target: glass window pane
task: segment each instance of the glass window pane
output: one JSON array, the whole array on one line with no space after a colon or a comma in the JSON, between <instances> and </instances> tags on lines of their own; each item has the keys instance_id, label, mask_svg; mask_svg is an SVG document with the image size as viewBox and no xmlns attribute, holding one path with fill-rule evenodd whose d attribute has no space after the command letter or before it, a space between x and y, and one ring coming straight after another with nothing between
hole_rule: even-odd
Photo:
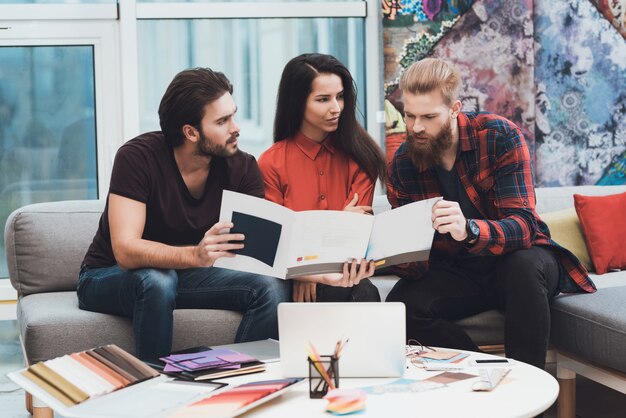
<instances>
[{"instance_id":1,"label":"glass window pane","mask_svg":"<svg viewBox=\"0 0 626 418\"><path fill-rule=\"evenodd\" d=\"M71 4L80 3L86 3L112 4L116 4L118 0L0 0L0 4L64 4L73 3Z\"/></svg>"},{"instance_id":2,"label":"glass window pane","mask_svg":"<svg viewBox=\"0 0 626 418\"><path fill-rule=\"evenodd\" d=\"M364 52L363 48L364 22L362 18L300 18L292 19L150 20L138 21L140 97L140 127L142 131L159 130L157 108L167 86L177 72L190 67L207 67L224 72L234 85L234 97L238 107L237 121L241 128L240 144L243 150L257 156L271 145L277 88L284 65L293 57L306 52L320 52L334 55L349 68L357 84L359 109L364 113L365 85Z\"/></svg>"},{"instance_id":3,"label":"glass window pane","mask_svg":"<svg viewBox=\"0 0 626 418\"><path fill-rule=\"evenodd\" d=\"M94 71L92 46L15 46L11 47L0 47L0 226L3 236L6 219L15 208L31 203L72 199L97 199L96 128L94 117ZM3 239L0 243L0 277L8 277Z\"/></svg>"}]
</instances>

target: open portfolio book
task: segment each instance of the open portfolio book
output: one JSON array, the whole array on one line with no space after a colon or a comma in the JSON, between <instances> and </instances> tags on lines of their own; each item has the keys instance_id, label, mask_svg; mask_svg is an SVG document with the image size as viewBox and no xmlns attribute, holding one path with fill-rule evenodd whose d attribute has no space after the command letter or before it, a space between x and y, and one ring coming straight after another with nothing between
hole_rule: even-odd
<instances>
[{"instance_id":1,"label":"open portfolio book","mask_svg":"<svg viewBox=\"0 0 626 418\"><path fill-rule=\"evenodd\" d=\"M428 259L434 235L431 219L432 206L440 197L412 203L374 216L343 211L319 210L296 212L275 203L260 198L225 190L223 194L220 217L220 221L230 221L234 224L233 233L244 233L244 249L234 251L237 255L232 258L219 258L214 266L266 275L284 279L289 279L304 275L337 272L341 272L345 261L353 259L374 260L377 269L397 264Z\"/></svg>"}]
</instances>

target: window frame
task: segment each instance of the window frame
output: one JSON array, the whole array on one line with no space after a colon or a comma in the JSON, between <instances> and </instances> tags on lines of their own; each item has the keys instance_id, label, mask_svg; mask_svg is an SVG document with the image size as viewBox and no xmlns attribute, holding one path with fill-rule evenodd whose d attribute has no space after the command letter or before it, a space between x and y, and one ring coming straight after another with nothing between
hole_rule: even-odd
<instances>
[{"instance_id":1,"label":"window frame","mask_svg":"<svg viewBox=\"0 0 626 418\"><path fill-rule=\"evenodd\" d=\"M0 30L0 47L59 46L89 46L93 47L96 135L96 153L98 196L101 200L107 195L113 158L122 141L120 118L121 118L119 82L119 72L106 69L119 68L119 61L117 47L118 35L115 21L100 21L80 22L48 19L36 22L14 21L0 21L0 28L10 28ZM16 299L16 293L8 281L3 278L0 282L0 301Z\"/></svg>"}]
</instances>

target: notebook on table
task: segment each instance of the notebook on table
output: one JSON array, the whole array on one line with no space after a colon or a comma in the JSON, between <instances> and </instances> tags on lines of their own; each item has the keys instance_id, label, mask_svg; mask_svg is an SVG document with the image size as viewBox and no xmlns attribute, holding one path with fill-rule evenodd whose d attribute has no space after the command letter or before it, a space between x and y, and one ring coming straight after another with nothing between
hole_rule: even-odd
<instances>
[{"instance_id":1,"label":"notebook on table","mask_svg":"<svg viewBox=\"0 0 626 418\"><path fill-rule=\"evenodd\" d=\"M403 303L281 303L278 307L279 337L280 355L283 377L307 377L309 372L307 359L309 342L315 346L320 355L332 355L339 340L349 339L342 349L339 361L339 377L400 377L404 373L406 361L405 348L406 344L405 307Z\"/></svg>"}]
</instances>

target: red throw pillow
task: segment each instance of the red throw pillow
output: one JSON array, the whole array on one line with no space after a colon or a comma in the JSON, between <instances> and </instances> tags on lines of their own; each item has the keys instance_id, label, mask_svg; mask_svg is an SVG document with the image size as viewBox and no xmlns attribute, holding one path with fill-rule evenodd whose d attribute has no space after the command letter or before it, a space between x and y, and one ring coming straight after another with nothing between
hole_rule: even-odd
<instances>
[{"instance_id":1,"label":"red throw pillow","mask_svg":"<svg viewBox=\"0 0 626 418\"><path fill-rule=\"evenodd\" d=\"M626 246L624 240L626 236L626 193L604 196L585 196L574 194L575 207L583 232L588 250L597 274L604 274L610 269L626 269Z\"/></svg>"}]
</instances>

